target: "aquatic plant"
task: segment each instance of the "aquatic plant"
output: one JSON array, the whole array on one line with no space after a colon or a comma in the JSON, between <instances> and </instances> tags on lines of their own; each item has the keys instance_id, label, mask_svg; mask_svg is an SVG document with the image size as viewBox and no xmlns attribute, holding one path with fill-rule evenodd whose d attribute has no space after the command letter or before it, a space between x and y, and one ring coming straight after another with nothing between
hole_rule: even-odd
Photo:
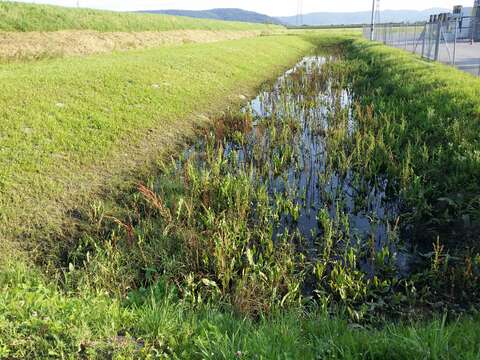
<instances>
[{"instance_id":1,"label":"aquatic plant","mask_svg":"<svg viewBox=\"0 0 480 360\"><path fill-rule=\"evenodd\" d=\"M418 252L408 232L409 218L404 215L411 203L404 196L415 184L410 145L406 147L400 174L395 165L397 161L392 144L392 120L376 114L372 106L362 104L349 82L358 65L341 58L306 58L272 85L266 86L257 97L240 112L230 111L202 132L198 140L180 156L162 164L160 174L137 188L129 221L113 220L107 257L118 251L128 251L130 255L108 265L128 269L123 290L153 284L158 277L165 277L176 284L183 299L195 306L207 303L221 303L240 313L257 318L281 309L301 307L306 303L317 304L326 310L345 312L353 321L376 321L384 316L407 315L412 307L425 307L447 286L464 286L469 295L452 295L463 302L478 291L478 284L465 286L467 279L478 279L478 266L470 253L465 259L467 271L462 275L459 264L443 253L442 245L438 244L431 256ZM87 262L83 265L95 272L99 268ZM106 255L96 250L99 261ZM426 266L431 257L432 266ZM78 258L71 261L78 265Z\"/></svg>"}]
</instances>

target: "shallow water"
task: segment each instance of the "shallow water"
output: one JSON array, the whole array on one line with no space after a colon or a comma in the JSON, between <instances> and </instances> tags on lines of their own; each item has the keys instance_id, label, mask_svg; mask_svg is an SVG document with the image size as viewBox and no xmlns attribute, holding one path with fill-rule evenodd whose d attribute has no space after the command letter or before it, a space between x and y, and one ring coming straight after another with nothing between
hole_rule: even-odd
<instances>
[{"instance_id":1,"label":"shallow water","mask_svg":"<svg viewBox=\"0 0 480 360\"><path fill-rule=\"evenodd\" d=\"M394 255L396 266L400 273L408 272L409 258L405 244L400 241L395 227L400 211L399 201L387 195L388 180L379 175L374 182L365 180L361 174L352 169L336 168L332 160L337 155L329 153L330 135L337 131L343 132L343 136L353 136L356 130L354 103L355 96L348 87L339 87L335 80L324 76L323 70L326 62L333 60L320 57L307 57L277 80L273 85L265 87L256 98L249 102L243 110L244 117L250 119L249 125L221 132L222 141L217 140L217 150L223 151L223 156L231 165L232 175L240 169L252 171L252 179L260 186L266 187L273 207L277 207L280 215L273 225L273 240L287 235L295 239L310 257L320 257L323 231L319 213L326 211L332 221L337 223L344 235L339 241L345 246L355 243L361 248L372 248L376 251L386 248ZM200 141L185 153L185 157L202 158L205 147L205 140ZM374 273L374 266L366 258L360 260L362 269L368 273Z\"/></svg>"}]
</instances>

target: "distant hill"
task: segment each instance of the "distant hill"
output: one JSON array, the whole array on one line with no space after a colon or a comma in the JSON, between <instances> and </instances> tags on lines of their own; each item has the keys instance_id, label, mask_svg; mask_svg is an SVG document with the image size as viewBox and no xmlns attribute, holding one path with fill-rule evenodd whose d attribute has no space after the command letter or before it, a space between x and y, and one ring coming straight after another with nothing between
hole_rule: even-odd
<instances>
[{"instance_id":1,"label":"distant hill","mask_svg":"<svg viewBox=\"0 0 480 360\"><path fill-rule=\"evenodd\" d=\"M303 16L303 25L335 25L358 24L365 24L370 22L371 18L371 12L367 11L362 12L328 12L310 13ZM435 14L443 12L448 12L451 10L439 8L434 8L421 11L411 10L388 10L382 11L380 21L383 22L414 22L427 20L431 14ZM297 25L297 16L290 16L288 17L279 17L278 19L282 22L288 25Z\"/></svg>"},{"instance_id":2,"label":"distant hill","mask_svg":"<svg viewBox=\"0 0 480 360\"><path fill-rule=\"evenodd\" d=\"M270 29L270 25L221 21L206 19L195 19L184 17L174 17L166 15L156 15L134 12L120 12L57 6L33 4L0 0L0 32L46 32L66 30L90 30L104 32L131 32L154 31L183 30L257 30ZM0 42L0 49L3 44L3 38Z\"/></svg>"},{"instance_id":3,"label":"distant hill","mask_svg":"<svg viewBox=\"0 0 480 360\"><path fill-rule=\"evenodd\" d=\"M272 24L283 25L279 19L255 12L232 8L219 8L216 9L196 11L192 10L151 10L141 11L144 12L154 14L162 14L178 16L185 16L195 18L210 19L230 21L248 22L253 23Z\"/></svg>"}]
</instances>

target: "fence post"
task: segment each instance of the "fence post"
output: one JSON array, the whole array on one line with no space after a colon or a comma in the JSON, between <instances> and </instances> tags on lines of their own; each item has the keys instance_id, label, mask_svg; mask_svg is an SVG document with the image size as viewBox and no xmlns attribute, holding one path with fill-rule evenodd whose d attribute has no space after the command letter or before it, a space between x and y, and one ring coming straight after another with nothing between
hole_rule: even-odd
<instances>
[{"instance_id":1,"label":"fence post","mask_svg":"<svg viewBox=\"0 0 480 360\"><path fill-rule=\"evenodd\" d=\"M437 61L438 61L439 57L440 44L442 27L442 22L440 21L438 21L436 37L435 50L434 60Z\"/></svg>"},{"instance_id":2,"label":"fence post","mask_svg":"<svg viewBox=\"0 0 480 360\"><path fill-rule=\"evenodd\" d=\"M457 44L458 28L458 20L456 17L455 22L454 40L453 56L452 63L452 65L455 65L456 63L456 48Z\"/></svg>"},{"instance_id":3,"label":"fence post","mask_svg":"<svg viewBox=\"0 0 480 360\"><path fill-rule=\"evenodd\" d=\"M374 40L375 32L375 22L376 0L372 0L372 5L371 22L371 27L370 40L372 41Z\"/></svg>"},{"instance_id":4,"label":"fence post","mask_svg":"<svg viewBox=\"0 0 480 360\"><path fill-rule=\"evenodd\" d=\"M426 42L427 29L429 25L427 24L425 24L424 31L422 46L421 57L424 58Z\"/></svg>"},{"instance_id":5,"label":"fence post","mask_svg":"<svg viewBox=\"0 0 480 360\"><path fill-rule=\"evenodd\" d=\"M477 31L477 27L478 15L476 15L476 16L472 18L470 22L471 32L471 38L470 40L472 46L477 35L476 33Z\"/></svg>"},{"instance_id":6,"label":"fence post","mask_svg":"<svg viewBox=\"0 0 480 360\"><path fill-rule=\"evenodd\" d=\"M391 28L392 30L391 42L392 46L395 46L395 35L396 37L395 27L393 24Z\"/></svg>"},{"instance_id":7,"label":"fence post","mask_svg":"<svg viewBox=\"0 0 480 360\"><path fill-rule=\"evenodd\" d=\"M417 26L415 23L414 30L413 40L412 49L412 53L415 53L417 40Z\"/></svg>"},{"instance_id":8,"label":"fence post","mask_svg":"<svg viewBox=\"0 0 480 360\"><path fill-rule=\"evenodd\" d=\"M388 43L391 45L395 44L394 43L394 26L390 24L389 31L389 36Z\"/></svg>"}]
</instances>

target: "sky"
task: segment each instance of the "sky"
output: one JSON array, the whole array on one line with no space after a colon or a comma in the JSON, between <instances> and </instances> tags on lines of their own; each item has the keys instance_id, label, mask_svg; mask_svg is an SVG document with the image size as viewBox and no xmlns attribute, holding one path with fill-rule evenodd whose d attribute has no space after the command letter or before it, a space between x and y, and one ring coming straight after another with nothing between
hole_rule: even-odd
<instances>
[{"instance_id":1,"label":"sky","mask_svg":"<svg viewBox=\"0 0 480 360\"><path fill-rule=\"evenodd\" d=\"M74 6L79 2L81 7L88 7L92 8L124 11L154 9L187 9L198 10L222 7L234 8L241 8L247 10L255 11L273 16L295 15L297 12L297 0L31 0L26 2L45 3L57 5ZM350 11L363 11L371 9L372 0L303 0L303 13L326 11L333 12L339 11L341 12ZM396 10L405 9L422 10L434 7L448 8L449 9L456 5L472 6L474 0L406 0L400 1L396 0L381 0L381 9L386 10Z\"/></svg>"}]
</instances>

